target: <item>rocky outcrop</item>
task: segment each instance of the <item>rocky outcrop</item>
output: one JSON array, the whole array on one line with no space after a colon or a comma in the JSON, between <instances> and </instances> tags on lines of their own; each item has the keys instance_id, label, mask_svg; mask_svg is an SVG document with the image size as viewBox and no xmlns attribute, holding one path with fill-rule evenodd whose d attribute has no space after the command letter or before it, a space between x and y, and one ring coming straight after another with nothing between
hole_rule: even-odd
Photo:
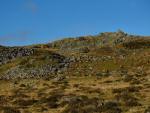
<instances>
[{"instance_id":1,"label":"rocky outcrop","mask_svg":"<svg viewBox=\"0 0 150 113\"><path fill-rule=\"evenodd\" d=\"M115 46L115 45L123 43L125 40L129 38L128 34L127 34L122 31L117 31L119 32L108 32L102 33L98 35L92 36L83 36L75 38L67 38L63 40L54 41L54 42L48 44L48 47L53 48L57 48L63 50L76 50L76 49L85 47L89 48L96 47L100 47L108 45L111 46Z\"/></svg>"}]
</instances>

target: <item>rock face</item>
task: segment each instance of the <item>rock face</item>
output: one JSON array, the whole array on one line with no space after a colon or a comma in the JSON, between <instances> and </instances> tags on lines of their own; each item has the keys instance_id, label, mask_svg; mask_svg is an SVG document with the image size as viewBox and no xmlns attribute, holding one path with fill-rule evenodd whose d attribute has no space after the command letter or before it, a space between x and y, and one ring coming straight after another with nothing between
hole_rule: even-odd
<instances>
[{"instance_id":1,"label":"rock face","mask_svg":"<svg viewBox=\"0 0 150 113\"><path fill-rule=\"evenodd\" d=\"M0 51L0 65L5 64L11 60L16 58L19 57L28 56L34 53L34 50L33 49L19 48L1 48Z\"/></svg>"}]
</instances>

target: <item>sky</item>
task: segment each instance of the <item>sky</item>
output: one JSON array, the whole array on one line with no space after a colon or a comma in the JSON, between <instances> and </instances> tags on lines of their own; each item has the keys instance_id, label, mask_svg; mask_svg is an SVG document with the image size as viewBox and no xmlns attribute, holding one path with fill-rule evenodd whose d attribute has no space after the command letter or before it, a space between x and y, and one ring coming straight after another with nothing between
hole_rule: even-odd
<instances>
[{"instance_id":1,"label":"sky","mask_svg":"<svg viewBox=\"0 0 150 113\"><path fill-rule=\"evenodd\" d=\"M69 37L76 37L86 35L96 35L102 32L113 32L121 29L125 32L130 34L145 35L150 35L150 0L0 0L0 45L13 46L29 45L32 44L45 43L64 38Z\"/></svg>"}]
</instances>

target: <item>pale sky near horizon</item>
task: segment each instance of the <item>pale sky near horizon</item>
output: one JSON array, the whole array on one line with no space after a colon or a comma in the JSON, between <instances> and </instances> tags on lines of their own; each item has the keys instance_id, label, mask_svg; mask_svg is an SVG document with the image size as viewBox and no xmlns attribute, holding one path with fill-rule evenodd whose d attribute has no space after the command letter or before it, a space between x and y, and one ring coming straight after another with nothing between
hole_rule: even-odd
<instances>
[{"instance_id":1,"label":"pale sky near horizon","mask_svg":"<svg viewBox=\"0 0 150 113\"><path fill-rule=\"evenodd\" d=\"M121 29L130 34L145 35L150 35L150 0L0 0L0 45L7 45L11 46L20 45L26 45L40 43L44 43L63 38L68 37L73 37L85 35L95 35L101 32L110 31L115 31Z\"/></svg>"}]
</instances>

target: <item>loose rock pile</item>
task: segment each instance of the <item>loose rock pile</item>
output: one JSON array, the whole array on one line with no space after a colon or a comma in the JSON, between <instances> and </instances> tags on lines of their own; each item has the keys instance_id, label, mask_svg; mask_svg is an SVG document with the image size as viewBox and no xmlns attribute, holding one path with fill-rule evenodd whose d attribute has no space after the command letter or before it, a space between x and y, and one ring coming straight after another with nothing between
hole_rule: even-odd
<instances>
[{"instance_id":1,"label":"loose rock pile","mask_svg":"<svg viewBox=\"0 0 150 113\"><path fill-rule=\"evenodd\" d=\"M73 55L71 59L75 62L85 62L98 61L104 61L111 60L114 58L111 56L93 56L85 55L82 55L75 57Z\"/></svg>"},{"instance_id":2,"label":"loose rock pile","mask_svg":"<svg viewBox=\"0 0 150 113\"><path fill-rule=\"evenodd\" d=\"M34 50L33 49L21 48L3 48L1 49L0 50L0 65L5 64L10 61L10 60L15 58L18 57L28 56L34 53Z\"/></svg>"},{"instance_id":3,"label":"loose rock pile","mask_svg":"<svg viewBox=\"0 0 150 113\"><path fill-rule=\"evenodd\" d=\"M20 78L20 79L33 78L40 78L55 77L58 75L63 73L68 68L71 61L70 58L66 58L58 54L53 54L52 59L58 59L59 62L55 64L44 64L39 67L37 67L25 68L21 66L17 66L6 71L4 74L0 75L0 79L7 79L5 80Z\"/></svg>"}]
</instances>

